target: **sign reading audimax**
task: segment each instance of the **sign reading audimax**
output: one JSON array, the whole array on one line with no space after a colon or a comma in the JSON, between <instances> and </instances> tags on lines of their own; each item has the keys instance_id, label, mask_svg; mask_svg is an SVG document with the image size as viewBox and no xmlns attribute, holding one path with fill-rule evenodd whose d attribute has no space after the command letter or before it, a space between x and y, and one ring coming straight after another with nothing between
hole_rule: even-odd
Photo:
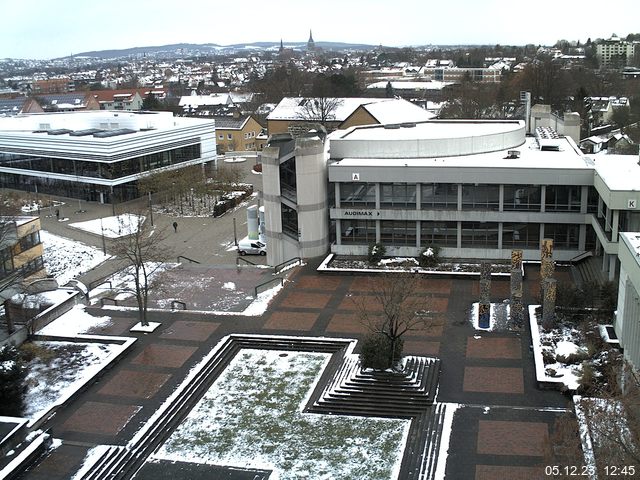
<instances>
[{"instance_id":1,"label":"sign reading audimax","mask_svg":"<svg viewBox=\"0 0 640 480\"><path fill-rule=\"evenodd\" d=\"M380 216L380 212L375 210L347 210L343 212L342 212L344 216L363 217L369 217Z\"/></svg>"}]
</instances>

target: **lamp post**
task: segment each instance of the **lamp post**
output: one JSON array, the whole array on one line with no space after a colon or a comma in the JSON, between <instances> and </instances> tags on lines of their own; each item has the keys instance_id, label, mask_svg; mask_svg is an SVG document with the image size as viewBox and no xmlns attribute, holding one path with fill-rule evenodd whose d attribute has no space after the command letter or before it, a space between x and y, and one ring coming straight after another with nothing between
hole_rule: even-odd
<instances>
[{"instance_id":1,"label":"lamp post","mask_svg":"<svg viewBox=\"0 0 640 480\"><path fill-rule=\"evenodd\" d=\"M104 234L104 230L102 216L100 219L101 230L101 234L102 242L103 252L105 255L107 254L106 249L106 243Z\"/></svg>"},{"instance_id":2,"label":"lamp post","mask_svg":"<svg viewBox=\"0 0 640 480\"><path fill-rule=\"evenodd\" d=\"M152 200L151 193L149 190L148 194L149 210L150 214L150 218L151 226L154 226L153 214L152 205Z\"/></svg>"}]
</instances>

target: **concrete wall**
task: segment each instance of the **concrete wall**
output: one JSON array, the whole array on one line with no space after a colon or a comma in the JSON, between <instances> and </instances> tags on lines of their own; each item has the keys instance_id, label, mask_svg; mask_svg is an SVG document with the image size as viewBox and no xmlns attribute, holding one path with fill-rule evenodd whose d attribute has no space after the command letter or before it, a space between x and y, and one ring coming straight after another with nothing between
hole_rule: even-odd
<instances>
[{"instance_id":1,"label":"concrete wall","mask_svg":"<svg viewBox=\"0 0 640 480\"><path fill-rule=\"evenodd\" d=\"M619 281L619 289L617 309L614 328L624 350L624 356L636 369L640 369L640 323L637 319L640 319L640 262L636 256L636 251L631 245L626 235L621 234L618 255L621 265Z\"/></svg>"},{"instance_id":2,"label":"concrete wall","mask_svg":"<svg viewBox=\"0 0 640 480\"><path fill-rule=\"evenodd\" d=\"M552 113L550 105L545 105L537 104L532 107L528 133L533 134L537 127L551 127L559 134L573 139L577 145L580 141L580 115L575 112L568 112L564 113L564 118L559 117Z\"/></svg>"},{"instance_id":3,"label":"concrete wall","mask_svg":"<svg viewBox=\"0 0 640 480\"><path fill-rule=\"evenodd\" d=\"M281 208L280 185L279 167L280 163L279 159L280 151L279 147L267 146L262 153L262 169L263 199L265 210L265 233L267 249L267 263L271 265L276 265L286 260L285 256L286 254L283 242Z\"/></svg>"}]
</instances>

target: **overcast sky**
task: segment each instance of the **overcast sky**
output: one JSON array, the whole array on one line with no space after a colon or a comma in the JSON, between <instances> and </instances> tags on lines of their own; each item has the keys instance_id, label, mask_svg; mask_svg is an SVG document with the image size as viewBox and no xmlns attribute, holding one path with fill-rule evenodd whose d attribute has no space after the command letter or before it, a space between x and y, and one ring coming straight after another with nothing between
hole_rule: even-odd
<instances>
[{"instance_id":1,"label":"overcast sky","mask_svg":"<svg viewBox=\"0 0 640 480\"><path fill-rule=\"evenodd\" d=\"M611 6L596 0L537 0L533 1L513 0L394 0L275 0L226 2L213 0L111 0L101 1L79 0L0 0L0 13L3 18L0 28L0 58L54 58L87 51L182 43L215 43L223 45L257 41L306 41L311 28L315 41L333 41L394 46L434 44L489 44L522 45L528 43L549 45L560 39L584 41L588 38L607 38L613 33L623 36L640 31L638 0L617 0Z\"/></svg>"}]
</instances>

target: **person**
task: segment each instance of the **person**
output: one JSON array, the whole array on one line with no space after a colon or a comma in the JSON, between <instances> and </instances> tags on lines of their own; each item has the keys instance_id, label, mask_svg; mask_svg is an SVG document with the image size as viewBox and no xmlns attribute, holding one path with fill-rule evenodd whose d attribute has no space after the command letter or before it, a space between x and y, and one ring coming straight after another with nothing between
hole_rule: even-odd
<instances>
[{"instance_id":1,"label":"person","mask_svg":"<svg viewBox=\"0 0 640 480\"><path fill-rule=\"evenodd\" d=\"M55 213L56 213L57 220L59 221L60 217L60 213L59 209L56 209Z\"/></svg>"},{"instance_id":2,"label":"person","mask_svg":"<svg viewBox=\"0 0 640 480\"><path fill-rule=\"evenodd\" d=\"M174 221L173 224L174 231L177 233L177 229L178 225L176 221Z\"/></svg>"}]
</instances>

